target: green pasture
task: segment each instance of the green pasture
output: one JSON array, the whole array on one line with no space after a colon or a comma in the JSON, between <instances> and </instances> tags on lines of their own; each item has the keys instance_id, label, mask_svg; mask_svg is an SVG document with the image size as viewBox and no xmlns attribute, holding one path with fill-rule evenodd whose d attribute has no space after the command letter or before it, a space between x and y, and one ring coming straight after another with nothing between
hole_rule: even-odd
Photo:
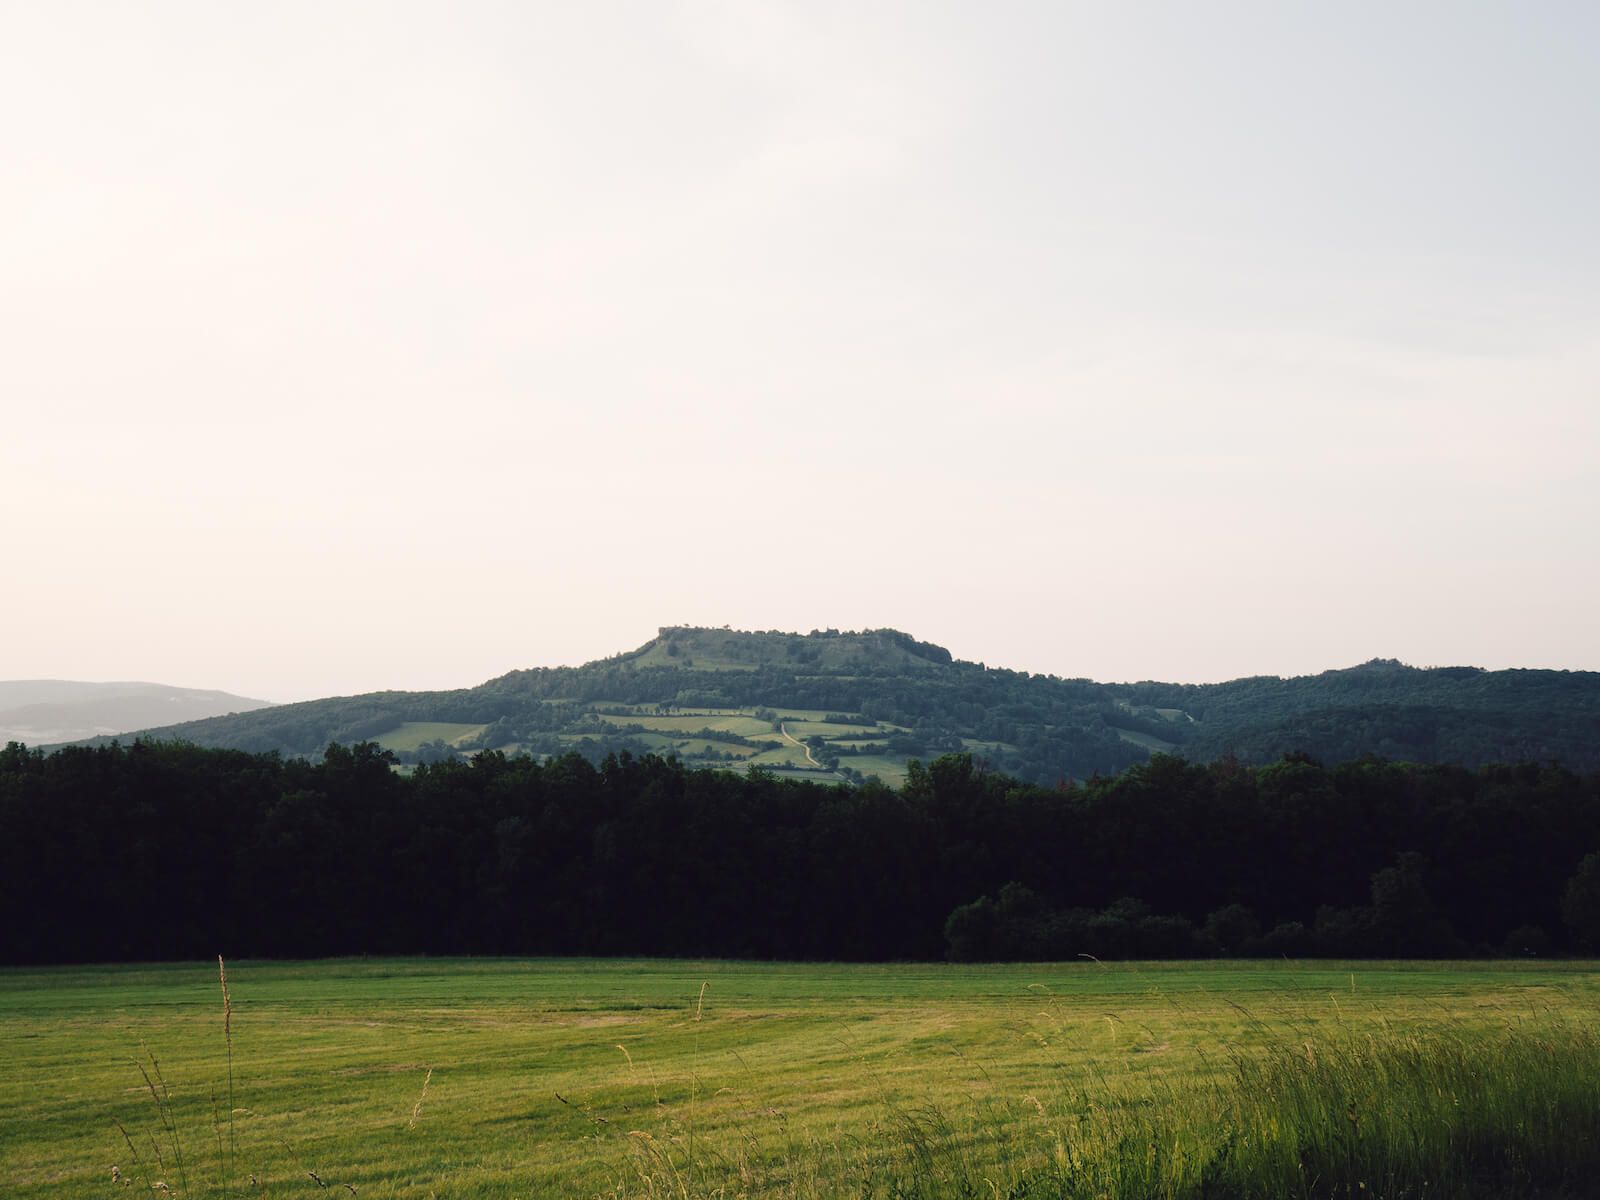
<instances>
[{"instance_id":1,"label":"green pasture","mask_svg":"<svg viewBox=\"0 0 1600 1200\"><path fill-rule=\"evenodd\" d=\"M709 752L727 753L741 759L747 758L760 752L752 748L734 743L696 738L686 738L663 734L648 733L639 736L639 740L661 755L674 754L683 759L690 760L702 757Z\"/></svg>"},{"instance_id":2,"label":"green pasture","mask_svg":"<svg viewBox=\"0 0 1600 1200\"><path fill-rule=\"evenodd\" d=\"M748 710L737 708L696 707L690 708L673 707L670 713L663 713L661 705L654 703L634 703L600 700L590 702L589 708L605 715L629 714L633 713L650 716L696 716L709 717L746 715Z\"/></svg>"},{"instance_id":3,"label":"green pasture","mask_svg":"<svg viewBox=\"0 0 1600 1200\"><path fill-rule=\"evenodd\" d=\"M452 744L480 735L486 726L482 724L473 724L438 722L406 722L394 729L378 735L373 740L386 749L397 751L414 751L425 743L437 740Z\"/></svg>"},{"instance_id":4,"label":"green pasture","mask_svg":"<svg viewBox=\"0 0 1600 1200\"><path fill-rule=\"evenodd\" d=\"M841 777L828 770L806 766L780 767L765 768L779 779L786 779L804 782L811 782L827 785L833 785L841 782Z\"/></svg>"},{"instance_id":5,"label":"green pasture","mask_svg":"<svg viewBox=\"0 0 1600 1200\"><path fill-rule=\"evenodd\" d=\"M1028 1180L1070 1179L1116 1162L1120 1178L1179 1160L1188 1133L1115 1140L1128 1121L1206 1123L1237 1074L1276 1053L1294 1077L1357 1057L1336 1101L1345 1136L1379 1127L1382 1089L1349 1090L1368 1075L1394 1090L1410 1086L1385 1047L1485 1047L1486 1061L1424 1078L1460 1110L1462 1096L1518 1078L1491 1050L1513 1035L1524 1057L1551 1046L1549 1072L1570 1074L1518 1097L1518 1122L1537 1125L1542 1096L1594 1089L1591 1025L1600 1013L1600 977L1593 963L1394 964L1250 963L858 966L614 960L347 960L310 963L229 963L229 1042L216 964L0 970L0 1031L8 1067L0 1079L0 1173L10 1197L46 1197L158 1194L394 1197L991 1195L1078 1195L1057 1182L1033 1193ZM1577 1126L1563 1144L1596 1137ZM1269 1071L1261 1094L1285 1085Z\"/></svg>"},{"instance_id":6,"label":"green pasture","mask_svg":"<svg viewBox=\"0 0 1600 1200\"><path fill-rule=\"evenodd\" d=\"M777 736L774 725L751 716L737 715L708 715L704 714L659 716L634 715L620 716L602 714L600 719L613 726L639 725L648 730L657 732L691 734L705 729L748 737Z\"/></svg>"},{"instance_id":7,"label":"green pasture","mask_svg":"<svg viewBox=\"0 0 1600 1200\"><path fill-rule=\"evenodd\" d=\"M709 650L703 647L682 650L678 655L668 654L665 641L657 641L642 653L635 655L629 660L631 665L639 668L652 667L690 667L700 670L752 671L757 670L760 664L746 660L721 655L714 649Z\"/></svg>"},{"instance_id":8,"label":"green pasture","mask_svg":"<svg viewBox=\"0 0 1600 1200\"><path fill-rule=\"evenodd\" d=\"M652 751L662 755L673 753L682 754L680 747L685 744L685 739L666 734L654 733L645 733L637 736L638 740Z\"/></svg>"},{"instance_id":9,"label":"green pasture","mask_svg":"<svg viewBox=\"0 0 1600 1200\"><path fill-rule=\"evenodd\" d=\"M798 722L827 723L826 718L833 715L839 715L833 710L783 708L778 711L779 720L790 725L791 729ZM852 724L845 727L859 734L862 729L875 729L879 731L888 731L909 732L908 727L897 725L887 722L880 721L875 723Z\"/></svg>"},{"instance_id":10,"label":"green pasture","mask_svg":"<svg viewBox=\"0 0 1600 1200\"><path fill-rule=\"evenodd\" d=\"M797 766L808 769L810 764L803 747L785 743L781 748L760 752L745 760L750 765L766 767Z\"/></svg>"},{"instance_id":11,"label":"green pasture","mask_svg":"<svg viewBox=\"0 0 1600 1200\"><path fill-rule=\"evenodd\" d=\"M788 723L812 721L810 722L821 722L828 716L833 714L826 710L785 708L778 712L779 720Z\"/></svg>"},{"instance_id":12,"label":"green pasture","mask_svg":"<svg viewBox=\"0 0 1600 1200\"><path fill-rule=\"evenodd\" d=\"M876 775L887 785L894 787L904 786L907 776L907 760L900 756L866 755L855 755L840 759L841 766L848 766L866 776Z\"/></svg>"},{"instance_id":13,"label":"green pasture","mask_svg":"<svg viewBox=\"0 0 1600 1200\"><path fill-rule=\"evenodd\" d=\"M1135 731L1117 728L1114 733L1123 740L1140 746L1153 751L1160 752L1171 751L1176 744L1140 731Z\"/></svg>"},{"instance_id":14,"label":"green pasture","mask_svg":"<svg viewBox=\"0 0 1600 1200\"><path fill-rule=\"evenodd\" d=\"M791 736L802 739L819 735L826 739L860 737L871 734L877 727L869 725L830 723L822 721L789 721L784 724Z\"/></svg>"},{"instance_id":15,"label":"green pasture","mask_svg":"<svg viewBox=\"0 0 1600 1200\"><path fill-rule=\"evenodd\" d=\"M969 738L961 738L963 746L966 750L979 754L992 753L1009 748L1007 743Z\"/></svg>"}]
</instances>

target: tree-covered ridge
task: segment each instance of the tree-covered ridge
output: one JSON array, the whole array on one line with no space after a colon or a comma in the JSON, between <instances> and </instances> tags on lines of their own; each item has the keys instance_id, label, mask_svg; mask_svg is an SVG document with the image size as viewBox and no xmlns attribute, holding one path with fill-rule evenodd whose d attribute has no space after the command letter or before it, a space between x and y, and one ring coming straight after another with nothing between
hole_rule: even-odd
<instances>
[{"instance_id":1,"label":"tree-covered ridge","mask_svg":"<svg viewBox=\"0 0 1600 1200\"><path fill-rule=\"evenodd\" d=\"M0 753L0 924L6 961L171 959L210 955L291 956L374 953L649 954L826 959L1181 957L1199 954L1403 955L1600 949L1600 775L1531 764L1476 769L1361 761L1330 768L1300 756L1253 768L1228 760L1201 767L1165 755L1116 775L1060 788L1032 787L954 754L910 769L904 789L830 787L753 772L697 770L657 757L514 759L492 752L395 773L390 755L371 744L329 747L318 762L176 744L139 743L44 753L13 745Z\"/></svg>"},{"instance_id":2,"label":"tree-covered ridge","mask_svg":"<svg viewBox=\"0 0 1600 1200\"><path fill-rule=\"evenodd\" d=\"M581 667L517 670L468 690L420 693L391 692L307 702L152 731L206 745L313 755L331 741L377 740L410 761L428 761L483 749L539 755L673 754L692 765L758 765L830 782L878 777L902 783L909 760L968 750L991 768L1040 784L1120 771L1163 752L1203 761L1226 755L1261 763L1302 748L1329 762L1376 755L1419 762L1560 761L1576 769L1600 769L1600 673L1415 667L1384 660L1298 678L1258 677L1211 685L1107 684L986 667L896 631L785 633L666 627L643 648Z\"/></svg>"}]
</instances>

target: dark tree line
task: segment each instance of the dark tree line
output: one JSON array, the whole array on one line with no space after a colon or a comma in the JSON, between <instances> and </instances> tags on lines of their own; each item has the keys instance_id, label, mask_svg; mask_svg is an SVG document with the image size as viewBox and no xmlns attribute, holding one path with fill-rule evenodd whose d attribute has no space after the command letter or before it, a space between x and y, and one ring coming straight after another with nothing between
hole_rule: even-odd
<instances>
[{"instance_id":1,"label":"dark tree line","mask_svg":"<svg viewBox=\"0 0 1600 1200\"><path fill-rule=\"evenodd\" d=\"M510 759L493 752L398 773L375 745L331 746L319 762L180 744L139 743L41 753L13 745L0 752L0 952L6 962L357 954L648 954L811 959L895 959L1252 954L1401 955L1600 951L1600 776L1529 764L1468 769L1365 760L1328 768L1299 755L1256 769L1227 759L1203 767L1165 756L1110 777L1053 789L1026 785L953 754L913 768L905 787L835 788L763 775L694 770L654 757Z\"/></svg>"}]
</instances>

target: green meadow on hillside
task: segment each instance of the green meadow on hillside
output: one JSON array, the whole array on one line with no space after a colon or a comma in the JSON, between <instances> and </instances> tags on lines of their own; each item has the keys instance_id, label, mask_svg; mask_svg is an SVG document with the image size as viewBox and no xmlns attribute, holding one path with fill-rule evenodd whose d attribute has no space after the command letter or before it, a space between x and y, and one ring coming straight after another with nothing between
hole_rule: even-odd
<instances>
[{"instance_id":1,"label":"green meadow on hillside","mask_svg":"<svg viewBox=\"0 0 1600 1200\"><path fill-rule=\"evenodd\" d=\"M437 722L406 722L375 737L375 741L386 749L398 751L415 751L425 743L439 741L451 744L477 736L485 727L481 724L475 725L463 723Z\"/></svg>"},{"instance_id":2,"label":"green meadow on hillside","mask_svg":"<svg viewBox=\"0 0 1600 1200\"><path fill-rule=\"evenodd\" d=\"M0 1173L10 1197L158 1194L399 1197L688 1196L1594 1195L1600 1051L1590 1030L1600 1009L1600 977L1592 963L1284 963L825 966L685 961L412 959L230 964L230 1041L215 964L11 969L0 972L0 1033L9 1049L0 1087Z\"/></svg>"}]
</instances>

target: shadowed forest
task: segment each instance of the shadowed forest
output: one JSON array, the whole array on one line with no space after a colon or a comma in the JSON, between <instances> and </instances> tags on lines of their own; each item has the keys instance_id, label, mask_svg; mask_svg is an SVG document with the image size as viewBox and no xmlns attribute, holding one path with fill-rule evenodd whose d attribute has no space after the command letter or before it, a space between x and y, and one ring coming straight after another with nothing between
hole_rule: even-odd
<instances>
[{"instance_id":1,"label":"shadowed forest","mask_svg":"<svg viewBox=\"0 0 1600 1200\"><path fill-rule=\"evenodd\" d=\"M1529 764L1468 769L1367 760L1327 767L1300 755L1255 768L1227 760L1201 766L1163 755L1113 776L1046 789L978 768L967 754L912 764L905 785L847 788L619 755L595 765L575 754L541 761L491 752L399 773L377 745L331 746L321 762L166 743L39 751L13 744L0 753L0 919L7 962L124 961L231 955L269 957L375 954L679 955L822 960L1165 958L1220 956L1442 956L1579 952L1600 943L1600 776Z\"/></svg>"}]
</instances>

